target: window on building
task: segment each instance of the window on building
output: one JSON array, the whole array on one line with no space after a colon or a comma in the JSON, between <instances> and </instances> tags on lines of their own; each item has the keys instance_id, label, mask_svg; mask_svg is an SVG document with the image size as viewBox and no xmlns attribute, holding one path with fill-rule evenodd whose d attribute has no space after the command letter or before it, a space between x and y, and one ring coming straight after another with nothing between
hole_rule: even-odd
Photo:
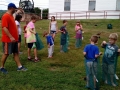
<instances>
[{"instance_id":1,"label":"window on building","mask_svg":"<svg viewBox=\"0 0 120 90\"><path fill-rule=\"evenodd\" d=\"M89 11L95 11L96 4L96 0L89 0Z\"/></svg>"},{"instance_id":2,"label":"window on building","mask_svg":"<svg viewBox=\"0 0 120 90\"><path fill-rule=\"evenodd\" d=\"M72 0L65 0L64 3L64 11L70 11L71 1Z\"/></svg>"},{"instance_id":3,"label":"window on building","mask_svg":"<svg viewBox=\"0 0 120 90\"><path fill-rule=\"evenodd\" d=\"M120 0L117 0L116 5L116 10L120 10Z\"/></svg>"}]
</instances>

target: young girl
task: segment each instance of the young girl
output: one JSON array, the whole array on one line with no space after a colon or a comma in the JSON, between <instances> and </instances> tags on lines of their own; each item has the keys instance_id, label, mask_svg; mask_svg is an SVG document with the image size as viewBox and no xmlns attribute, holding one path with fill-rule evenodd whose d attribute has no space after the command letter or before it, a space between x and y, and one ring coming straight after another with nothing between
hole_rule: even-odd
<instances>
[{"instance_id":1,"label":"young girl","mask_svg":"<svg viewBox=\"0 0 120 90\"><path fill-rule=\"evenodd\" d=\"M40 61L39 60L37 56L37 51L35 43L36 41L35 33L36 35L35 27L34 23L36 22L36 18L37 17L33 16L32 15L31 20L28 24L26 28L27 35L26 36L26 42L28 45L28 60L36 62ZM34 50L34 55L35 57L33 61L30 54L31 54L31 48L35 49Z\"/></svg>"},{"instance_id":2,"label":"young girl","mask_svg":"<svg viewBox=\"0 0 120 90\"><path fill-rule=\"evenodd\" d=\"M75 30L76 34L75 39L76 37L75 47L78 48L81 46L82 42L82 26L79 21L76 23Z\"/></svg>"},{"instance_id":3,"label":"young girl","mask_svg":"<svg viewBox=\"0 0 120 90\"><path fill-rule=\"evenodd\" d=\"M56 21L54 16L52 16L51 19L49 26L49 32L52 36L54 40L55 36L55 34L56 34L58 29L57 25L57 21Z\"/></svg>"},{"instance_id":4,"label":"young girl","mask_svg":"<svg viewBox=\"0 0 120 90\"><path fill-rule=\"evenodd\" d=\"M20 15L16 15L15 22L17 26L19 36L18 45L18 52L21 53L23 52L20 52L21 40L21 34L22 30L21 29L20 22L22 18L22 16Z\"/></svg>"}]
</instances>

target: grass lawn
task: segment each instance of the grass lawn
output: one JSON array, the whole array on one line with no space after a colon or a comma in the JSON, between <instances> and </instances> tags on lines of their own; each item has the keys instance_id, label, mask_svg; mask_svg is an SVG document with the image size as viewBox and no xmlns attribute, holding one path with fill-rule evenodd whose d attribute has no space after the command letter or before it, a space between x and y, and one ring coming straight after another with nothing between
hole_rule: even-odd
<instances>
[{"instance_id":1,"label":"grass lawn","mask_svg":"<svg viewBox=\"0 0 120 90\"><path fill-rule=\"evenodd\" d=\"M47 56L47 51L46 38L44 38L42 37L43 31L48 30L48 26L49 22L48 20L43 20L41 21L36 22L36 29L38 33L44 44L44 49L38 51L38 55L42 60L42 61L37 63L31 62L27 60L27 49L24 44L24 37L22 34L22 43L21 50L24 52L20 56L21 63L26 67L28 68L28 71L24 72L17 72L17 67L14 61L13 62L13 57L11 54L8 58L6 62L5 67L8 71L8 74L5 75L0 72L0 90L86 90L85 87L85 82L83 79L85 75L85 70L83 52L82 54L85 45L89 43L89 40L91 36L99 32L102 32L101 38L99 39L98 46L100 47L100 51L104 53L104 49L101 48L100 45L103 40L104 40L108 41L108 37L110 33L114 32L118 33L120 39L120 21L120 20L81 20L85 33L84 34L84 39L82 43L82 47L78 49L75 49L75 44L74 46L75 40L74 36L75 36L74 28L76 21L74 20L68 20L68 24L67 28L70 36L70 44L69 42L70 50L66 53L60 53L60 33L56 34L55 42L55 46L54 55L52 59L48 59ZM100 90L120 90L120 81L118 81L118 85L119 84L117 87L113 87L108 85L105 85L102 81ZM119 78L120 76L120 57L118 61L117 74ZM110 22L113 26L113 28L112 30L108 30L107 28L107 24L109 24ZM0 42L0 58L2 55L2 45ZM58 21L58 27L60 28L61 24L62 26L62 21ZM118 45L119 47L120 45L120 40L119 38L117 43ZM22 27L23 29L23 25L26 23L22 23ZM99 59L102 59L102 55L101 58ZM97 26L94 25L98 24L97 25ZM33 51L32 54L33 56ZM1 36L1 32L0 34Z\"/></svg>"}]
</instances>

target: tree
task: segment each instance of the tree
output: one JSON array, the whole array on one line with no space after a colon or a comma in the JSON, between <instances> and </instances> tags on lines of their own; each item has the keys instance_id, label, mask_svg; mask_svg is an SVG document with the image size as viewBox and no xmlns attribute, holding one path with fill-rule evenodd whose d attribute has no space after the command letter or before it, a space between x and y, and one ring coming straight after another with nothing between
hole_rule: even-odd
<instances>
[{"instance_id":1,"label":"tree","mask_svg":"<svg viewBox=\"0 0 120 90\"><path fill-rule=\"evenodd\" d=\"M43 9L42 18L43 19L48 19L48 10L50 9Z\"/></svg>"},{"instance_id":2,"label":"tree","mask_svg":"<svg viewBox=\"0 0 120 90\"><path fill-rule=\"evenodd\" d=\"M39 17L41 14L41 9L40 9L37 7L34 8L35 14L37 14Z\"/></svg>"},{"instance_id":3,"label":"tree","mask_svg":"<svg viewBox=\"0 0 120 90\"><path fill-rule=\"evenodd\" d=\"M7 11L5 10L0 10L0 21L2 17L2 15Z\"/></svg>"}]
</instances>

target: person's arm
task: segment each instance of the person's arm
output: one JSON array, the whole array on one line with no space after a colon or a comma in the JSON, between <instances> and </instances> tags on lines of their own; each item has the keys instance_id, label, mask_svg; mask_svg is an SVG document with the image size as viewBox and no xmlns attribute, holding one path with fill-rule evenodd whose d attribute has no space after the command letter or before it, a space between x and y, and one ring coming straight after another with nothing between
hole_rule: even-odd
<instances>
[{"instance_id":1,"label":"person's arm","mask_svg":"<svg viewBox=\"0 0 120 90\"><path fill-rule=\"evenodd\" d=\"M31 33L36 34L36 31L35 33L34 28L30 29L30 31Z\"/></svg>"},{"instance_id":2,"label":"person's arm","mask_svg":"<svg viewBox=\"0 0 120 90\"><path fill-rule=\"evenodd\" d=\"M102 56L102 52L99 52L99 48L97 47L95 51L95 58L98 58L101 54Z\"/></svg>"},{"instance_id":3,"label":"person's arm","mask_svg":"<svg viewBox=\"0 0 120 90\"><path fill-rule=\"evenodd\" d=\"M49 32L50 34L51 24L51 20L49 23Z\"/></svg>"},{"instance_id":4,"label":"person's arm","mask_svg":"<svg viewBox=\"0 0 120 90\"><path fill-rule=\"evenodd\" d=\"M78 30L75 25L75 32L79 31Z\"/></svg>"},{"instance_id":5,"label":"person's arm","mask_svg":"<svg viewBox=\"0 0 120 90\"><path fill-rule=\"evenodd\" d=\"M80 28L83 32L83 28L82 25L80 25Z\"/></svg>"},{"instance_id":6,"label":"person's arm","mask_svg":"<svg viewBox=\"0 0 120 90\"><path fill-rule=\"evenodd\" d=\"M23 9L22 11L22 17L21 21L25 21L25 13Z\"/></svg>"},{"instance_id":7,"label":"person's arm","mask_svg":"<svg viewBox=\"0 0 120 90\"><path fill-rule=\"evenodd\" d=\"M97 55L95 55L95 58L97 58L102 55L102 52L101 52Z\"/></svg>"},{"instance_id":8,"label":"person's arm","mask_svg":"<svg viewBox=\"0 0 120 90\"><path fill-rule=\"evenodd\" d=\"M58 32L58 28L57 21L56 22L56 34Z\"/></svg>"},{"instance_id":9,"label":"person's arm","mask_svg":"<svg viewBox=\"0 0 120 90\"><path fill-rule=\"evenodd\" d=\"M10 38L11 42L15 42L15 38L10 34L9 30L5 27L3 27L3 29L7 36Z\"/></svg>"},{"instance_id":10,"label":"person's arm","mask_svg":"<svg viewBox=\"0 0 120 90\"><path fill-rule=\"evenodd\" d=\"M87 50L87 46L85 46L83 53L83 54L86 59Z\"/></svg>"}]
</instances>

